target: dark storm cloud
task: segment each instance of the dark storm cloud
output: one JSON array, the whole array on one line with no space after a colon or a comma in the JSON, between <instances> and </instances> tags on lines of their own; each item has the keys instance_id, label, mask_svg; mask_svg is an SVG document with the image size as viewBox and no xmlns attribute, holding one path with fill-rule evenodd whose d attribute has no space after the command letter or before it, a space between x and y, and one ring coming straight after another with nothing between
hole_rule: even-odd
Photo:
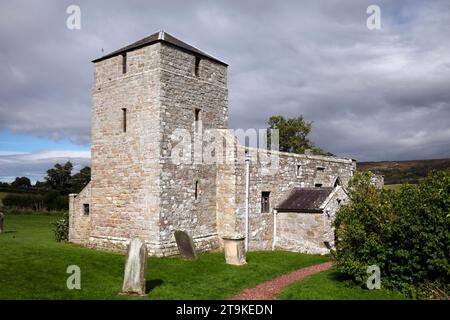
<instances>
[{"instance_id":1,"label":"dark storm cloud","mask_svg":"<svg viewBox=\"0 0 450 320\"><path fill-rule=\"evenodd\" d=\"M339 155L365 160L433 158L450 156L450 45L448 39L450 32L450 9L448 1L379 1L382 17L382 30L368 30L366 26L366 8L373 2L360 0L326 2L308 1L42 1L13 1L0 2L0 40L2 44L0 59L0 128L56 139L68 138L77 143L89 143L92 67L89 61L106 53L162 29L229 63L230 126L234 128L264 128L269 115L297 116L301 114L314 123L312 137L317 145ZM82 31L70 31L65 27L66 9L71 4L79 4L82 15Z\"/></svg>"}]
</instances>

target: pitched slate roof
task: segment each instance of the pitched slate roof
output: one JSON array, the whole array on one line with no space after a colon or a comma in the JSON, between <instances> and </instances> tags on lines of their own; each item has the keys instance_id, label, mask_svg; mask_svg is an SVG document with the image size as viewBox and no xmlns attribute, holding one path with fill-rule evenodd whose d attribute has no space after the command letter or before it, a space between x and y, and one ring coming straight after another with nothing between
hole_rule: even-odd
<instances>
[{"instance_id":1,"label":"pitched slate roof","mask_svg":"<svg viewBox=\"0 0 450 320\"><path fill-rule=\"evenodd\" d=\"M208 54L182 41L163 31L160 31L133 43L120 49L99 58L92 61L94 63L110 58L117 55L144 47L159 42L163 42L172 45L176 47L194 54L194 55L198 55L211 60L222 64L228 66L227 64Z\"/></svg>"},{"instance_id":2,"label":"pitched slate roof","mask_svg":"<svg viewBox=\"0 0 450 320\"><path fill-rule=\"evenodd\" d=\"M334 188L294 188L290 193L287 198L280 203L275 209L280 212L296 212L315 213L323 211L322 205L332 192L333 192Z\"/></svg>"}]
</instances>

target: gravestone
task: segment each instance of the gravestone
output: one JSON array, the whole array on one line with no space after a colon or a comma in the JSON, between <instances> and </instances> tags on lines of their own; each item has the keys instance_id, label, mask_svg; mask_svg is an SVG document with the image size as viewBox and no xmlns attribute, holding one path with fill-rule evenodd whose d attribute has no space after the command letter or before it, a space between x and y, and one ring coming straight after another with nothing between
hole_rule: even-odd
<instances>
[{"instance_id":1,"label":"gravestone","mask_svg":"<svg viewBox=\"0 0 450 320\"><path fill-rule=\"evenodd\" d=\"M4 228L4 215L1 211L0 213L0 235L3 232Z\"/></svg>"},{"instance_id":2,"label":"gravestone","mask_svg":"<svg viewBox=\"0 0 450 320\"><path fill-rule=\"evenodd\" d=\"M138 238L135 238L131 240L128 248L127 257L125 266L124 279L122 291L123 294L140 295L145 295L146 283L147 260L148 256L147 249L146 245Z\"/></svg>"},{"instance_id":3,"label":"gravestone","mask_svg":"<svg viewBox=\"0 0 450 320\"><path fill-rule=\"evenodd\" d=\"M236 265L238 266L246 264L245 237L243 236L229 236L227 237L223 237L224 245L224 249L225 259L227 264Z\"/></svg>"},{"instance_id":4,"label":"gravestone","mask_svg":"<svg viewBox=\"0 0 450 320\"><path fill-rule=\"evenodd\" d=\"M184 259L193 260L197 260L197 256L194 244L192 239L186 232L182 231L175 231L175 233L174 233L178 249L180 254Z\"/></svg>"}]
</instances>

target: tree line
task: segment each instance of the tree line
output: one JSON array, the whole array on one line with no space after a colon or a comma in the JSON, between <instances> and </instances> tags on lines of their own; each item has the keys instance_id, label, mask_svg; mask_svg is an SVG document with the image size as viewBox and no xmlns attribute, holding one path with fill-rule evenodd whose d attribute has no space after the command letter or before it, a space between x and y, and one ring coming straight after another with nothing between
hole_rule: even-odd
<instances>
[{"instance_id":1,"label":"tree line","mask_svg":"<svg viewBox=\"0 0 450 320\"><path fill-rule=\"evenodd\" d=\"M87 166L81 169L78 173L72 174L73 168L73 164L69 161L62 165L58 163L52 168L47 170L47 174L43 181L38 181L33 185L28 177L17 177L12 183L0 182L0 191L9 192L2 201L3 205L7 208L22 209L30 209L35 211L52 210L68 210L68 195L71 193L78 193L89 183L91 176L91 168Z\"/></svg>"}]
</instances>

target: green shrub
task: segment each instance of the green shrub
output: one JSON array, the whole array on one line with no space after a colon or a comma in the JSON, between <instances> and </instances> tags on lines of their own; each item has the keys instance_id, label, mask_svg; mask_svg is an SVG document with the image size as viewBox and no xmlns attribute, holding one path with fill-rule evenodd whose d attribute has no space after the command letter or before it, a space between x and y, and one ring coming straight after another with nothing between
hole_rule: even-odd
<instances>
[{"instance_id":1,"label":"green shrub","mask_svg":"<svg viewBox=\"0 0 450 320\"><path fill-rule=\"evenodd\" d=\"M417 185L405 185L397 191L376 189L370 182L371 172L357 173L349 185L349 192L353 203L342 207L337 213L335 222L336 232L336 250L333 255L340 271L350 276L360 285L365 285L368 275L366 271L368 266L373 265L380 267L383 287L399 289L417 298L428 297L431 292L430 287L449 293L450 261L449 256L450 236L450 171L440 171L431 173Z\"/></svg>"},{"instance_id":2,"label":"green shrub","mask_svg":"<svg viewBox=\"0 0 450 320\"><path fill-rule=\"evenodd\" d=\"M69 215L65 214L63 218L59 220L54 224L55 226L54 232L55 240L59 242L64 242L68 241L69 229Z\"/></svg>"}]
</instances>

